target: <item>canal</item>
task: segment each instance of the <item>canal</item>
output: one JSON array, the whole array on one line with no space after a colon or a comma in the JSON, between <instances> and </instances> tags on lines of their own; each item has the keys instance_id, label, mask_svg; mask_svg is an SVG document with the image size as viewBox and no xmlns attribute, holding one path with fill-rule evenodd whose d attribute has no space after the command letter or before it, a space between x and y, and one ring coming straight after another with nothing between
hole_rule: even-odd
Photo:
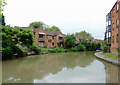
<instances>
[{"instance_id":1,"label":"canal","mask_svg":"<svg viewBox=\"0 0 120 85\"><path fill-rule=\"evenodd\" d=\"M15 59L13 60L3 61L2 66L2 82L5 83L118 83L118 66L113 65L104 61L97 59L94 55L95 52L70 52L66 53L58 53L52 54L37 55L21 58Z\"/></svg>"}]
</instances>

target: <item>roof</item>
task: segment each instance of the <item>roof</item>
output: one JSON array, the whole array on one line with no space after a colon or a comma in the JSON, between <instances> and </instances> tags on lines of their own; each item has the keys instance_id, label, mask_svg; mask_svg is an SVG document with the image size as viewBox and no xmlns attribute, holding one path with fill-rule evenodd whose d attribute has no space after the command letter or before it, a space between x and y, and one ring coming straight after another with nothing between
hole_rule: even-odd
<instances>
[{"instance_id":1,"label":"roof","mask_svg":"<svg viewBox=\"0 0 120 85\"><path fill-rule=\"evenodd\" d=\"M104 40L96 39L98 42L104 43Z\"/></svg>"},{"instance_id":2,"label":"roof","mask_svg":"<svg viewBox=\"0 0 120 85\"><path fill-rule=\"evenodd\" d=\"M46 34L51 36L55 36L59 33L60 33L60 31L58 32L50 32L46 31Z\"/></svg>"},{"instance_id":3,"label":"roof","mask_svg":"<svg viewBox=\"0 0 120 85\"><path fill-rule=\"evenodd\" d=\"M25 29L29 29L29 27L19 27ZM13 27L16 28L20 26L18 26Z\"/></svg>"},{"instance_id":4,"label":"roof","mask_svg":"<svg viewBox=\"0 0 120 85\"><path fill-rule=\"evenodd\" d=\"M78 35L77 37L80 39L85 39L92 40L94 38L92 37L82 36Z\"/></svg>"},{"instance_id":5,"label":"roof","mask_svg":"<svg viewBox=\"0 0 120 85\"><path fill-rule=\"evenodd\" d=\"M116 2L110 11L111 12L119 0L116 1Z\"/></svg>"},{"instance_id":6,"label":"roof","mask_svg":"<svg viewBox=\"0 0 120 85\"><path fill-rule=\"evenodd\" d=\"M52 32L46 31L43 29L46 33L47 35L52 36L56 36L59 32L60 34L60 31L56 32ZM34 32L36 32L40 29L42 28L36 28L35 27Z\"/></svg>"}]
</instances>

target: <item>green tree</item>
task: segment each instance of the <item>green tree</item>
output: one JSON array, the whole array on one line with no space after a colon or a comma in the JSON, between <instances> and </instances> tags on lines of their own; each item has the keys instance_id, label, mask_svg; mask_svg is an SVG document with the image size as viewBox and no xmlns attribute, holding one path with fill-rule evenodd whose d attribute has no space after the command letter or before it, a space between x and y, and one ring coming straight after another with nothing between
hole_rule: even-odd
<instances>
[{"instance_id":1,"label":"green tree","mask_svg":"<svg viewBox=\"0 0 120 85\"><path fill-rule=\"evenodd\" d=\"M80 35L85 36L92 37L92 35L84 30L85 31L77 32L76 35Z\"/></svg>"},{"instance_id":2,"label":"green tree","mask_svg":"<svg viewBox=\"0 0 120 85\"><path fill-rule=\"evenodd\" d=\"M17 43L18 45L21 41L22 45L28 46L28 47L33 44L34 40L33 34L31 30L32 29L27 29L29 30L20 28L19 27L15 29L11 27L2 26L1 31L2 29L2 58L3 60L8 59L14 58L12 57L14 56L12 55L17 54L22 56L20 57L25 56L25 51L17 46Z\"/></svg>"},{"instance_id":3,"label":"green tree","mask_svg":"<svg viewBox=\"0 0 120 85\"><path fill-rule=\"evenodd\" d=\"M2 13L1 13L4 9L5 4L6 6L6 1L4 0L0 0L0 20L2 17Z\"/></svg>"},{"instance_id":4,"label":"green tree","mask_svg":"<svg viewBox=\"0 0 120 85\"><path fill-rule=\"evenodd\" d=\"M110 52L109 51L109 46L106 46L106 45L102 47L103 54L104 53Z\"/></svg>"},{"instance_id":5,"label":"green tree","mask_svg":"<svg viewBox=\"0 0 120 85\"><path fill-rule=\"evenodd\" d=\"M96 44L96 48L100 48L101 47L101 43L99 42L97 43Z\"/></svg>"},{"instance_id":6,"label":"green tree","mask_svg":"<svg viewBox=\"0 0 120 85\"><path fill-rule=\"evenodd\" d=\"M84 45L86 48L87 50L90 46L90 41L86 40L87 39L82 39L80 42L80 44Z\"/></svg>"},{"instance_id":7,"label":"green tree","mask_svg":"<svg viewBox=\"0 0 120 85\"><path fill-rule=\"evenodd\" d=\"M44 23L41 21L37 21L39 22L34 22L30 23L29 27L33 27L32 26L35 28L43 28L44 27Z\"/></svg>"},{"instance_id":8,"label":"green tree","mask_svg":"<svg viewBox=\"0 0 120 85\"><path fill-rule=\"evenodd\" d=\"M67 48L73 48L75 46L76 42L75 35L73 34L68 34L65 38L65 40L64 44L65 48L69 49Z\"/></svg>"},{"instance_id":9,"label":"green tree","mask_svg":"<svg viewBox=\"0 0 120 85\"><path fill-rule=\"evenodd\" d=\"M53 26L49 28L49 31L52 32L57 32L61 30L57 27L53 25Z\"/></svg>"},{"instance_id":10,"label":"green tree","mask_svg":"<svg viewBox=\"0 0 120 85\"><path fill-rule=\"evenodd\" d=\"M50 28L49 25L44 24L43 28L45 31L49 31Z\"/></svg>"},{"instance_id":11,"label":"green tree","mask_svg":"<svg viewBox=\"0 0 120 85\"><path fill-rule=\"evenodd\" d=\"M6 25L5 21L5 17L2 13L2 25L6 26L4 25Z\"/></svg>"},{"instance_id":12,"label":"green tree","mask_svg":"<svg viewBox=\"0 0 120 85\"><path fill-rule=\"evenodd\" d=\"M107 32L105 32L104 41L106 40L106 36Z\"/></svg>"},{"instance_id":13,"label":"green tree","mask_svg":"<svg viewBox=\"0 0 120 85\"><path fill-rule=\"evenodd\" d=\"M84 45L80 44L77 46L77 50L80 51L84 51L86 49Z\"/></svg>"}]
</instances>

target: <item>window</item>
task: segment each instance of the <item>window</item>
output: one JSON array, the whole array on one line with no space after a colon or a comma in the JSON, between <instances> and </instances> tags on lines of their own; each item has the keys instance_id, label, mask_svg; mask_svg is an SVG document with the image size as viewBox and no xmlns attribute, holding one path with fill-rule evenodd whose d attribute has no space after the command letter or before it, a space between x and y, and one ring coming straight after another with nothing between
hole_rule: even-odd
<instances>
[{"instance_id":1,"label":"window","mask_svg":"<svg viewBox=\"0 0 120 85\"><path fill-rule=\"evenodd\" d=\"M117 43L119 41L119 37L117 33Z\"/></svg>"},{"instance_id":2,"label":"window","mask_svg":"<svg viewBox=\"0 0 120 85\"><path fill-rule=\"evenodd\" d=\"M119 4L117 4L117 12L119 9Z\"/></svg>"},{"instance_id":3,"label":"window","mask_svg":"<svg viewBox=\"0 0 120 85\"><path fill-rule=\"evenodd\" d=\"M114 42L114 35L113 37L113 44Z\"/></svg>"},{"instance_id":4,"label":"window","mask_svg":"<svg viewBox=\"0 0 120 85\"><path fill-rule=\"evenodd\" d=\"M114 9L113 11L113 18L114 16Z\"/></svg>"},{"instance_id":5,"label":"window","mask_svg":"<svg viewBox=\"0 0 120 85\"><path fill-rule=\"evenodd\" d=\"M108 25L107 27L107 33L109 30Z\"/></svg>"},{"instance_id":6,"label":"window","mask_svg":"<svg viewBox=\"0 0 120 85\"><path fill-rule=\"evenodd\" d=\"M117 28L119 25L119 19L117 19Z\"/></svg>"},{"instance_id":7,"label":"window","mask_svg":"<svg viewBox=\"0 0 120 85\"><path fill-rule=\"evenodd\" d=\"M52 44L54 47L54 42Z\"/></svg>"},{"instance_id":8,"label":"window","mask_svg":"<svg viewBox=\"0 0 120 85\"><path fill-rule=\"evenodd\" d=\"M47 41L51 43L52 41L53 40L49 40Z\"/></svg>"},{"instance_id":9,"label":"window","mask_svg":"<svg viewBox=\"0 0 120 85\"><path fill-rule=\"evenodd\" d=\"M54 39L54 36L52 36L52 39Z\"/></svg>"},{"instance_id":10,"label":"window","mask_svg":"<svg viewBox=\"0 0 120 85\"><path fill-rule=\"evenodd\" d=\"M113 31L114 29L114 22L113 24Z\"/></svg>"}]
</instances>

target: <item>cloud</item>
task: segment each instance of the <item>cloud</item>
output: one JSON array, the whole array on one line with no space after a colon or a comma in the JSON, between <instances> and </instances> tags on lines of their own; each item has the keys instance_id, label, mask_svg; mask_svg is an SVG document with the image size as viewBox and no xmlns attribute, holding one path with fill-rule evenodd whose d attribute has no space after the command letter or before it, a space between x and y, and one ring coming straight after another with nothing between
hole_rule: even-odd
<instances>
[{"instance_id":1,"label":"cloud","mask_svg":"<svg viewBox=\"0 0 120 85\"><path fill-rule=\"evenodd\" d=\"M8 5L5 8L4 14L6 17L6 23L11 25L13 26L17 25L18 26L28 26L29 24L30 23L34 21L42 21L47 24L51 26L54 25L58 26L64 33L72 33L83 30L84 28L87 32L88 31L93 34L95 38L99 38L103 39L104 38L104 34L106 27L105 28L106 20L106 15L110 10L114 4L116 2L113 0L100 0L99 2L95 0L9 0L7 1Z\"/></svg>"}]
</instances>

